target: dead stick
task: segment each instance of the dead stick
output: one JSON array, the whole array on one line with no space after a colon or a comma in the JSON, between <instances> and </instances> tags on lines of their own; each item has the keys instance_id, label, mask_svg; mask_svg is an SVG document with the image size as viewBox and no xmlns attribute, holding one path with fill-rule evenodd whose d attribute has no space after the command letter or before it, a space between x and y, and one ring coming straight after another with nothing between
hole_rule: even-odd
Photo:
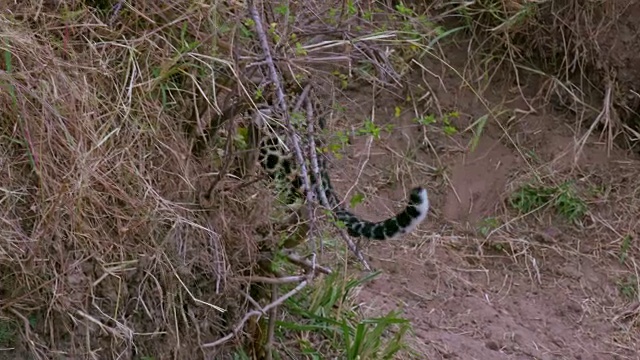
<instances>
[{"instance_id":1,"label":"dead stick","mask_svg":"<svg viewBox=\"0 0 640 360\"><path fill-rule=\"evenodd\" d=\"M299 292L310 283L310 279L308 279L299 284L298 286L262 309L262 311L256 310L247 313L241 320L233 329L232 332L222 338L210 343L203 344L201 348L209 348L218 346L230 340L240 332L244 325L250 318L255 316L260 317L264 314L270 311L271 309L280 305L289 298Z\"/></svg>"},{"instance_id":2,"label":"dead stick","mask_svg":"<svg viewBox=\"0 0 640 360\"><path fill-rule=\"evenodd\" d=\"M277 307L273 307L269 312L269 320L267 332L267 339L265 347L267 352L267 360L272 360L273 356L274 348L273 349L274 340L275 326L277 318ZM271 298L272 302L276 301L278 295L278 291L279 287L275 284L271 284L272 289Z\"/></svg>"},{"instance_id":3,"label":"dead stick","mask_svg":"<svg viewBox=\"0 0 640 360\"><path fill-rule=\"evenodd\" d=\"M278 277L272 278L273 277L252 276L247 276L236 278L242 280L246 280L251 282L255 282L273 284L285 284L290 283L299 282L305 279L307 275L301 275L297 276Z\"/></svg>"},{"instance_id":4,"label":"dead stick","mask_svg":"<svg viewBox=\"0 0 640 360\"><path fill-rule=\"evenodd\" d=\"M296 133L292 127L288 110L286 104L284 93L277 71L274 64L267 38L262 25L262 20L255 7L254 0L248 0L248 9L251 16L255 23L256 32L262 48L272 81L276 88L276 93L280 109L284 115L286 127L292 142L297 161L300 167L301 175L305 184L306 189L308 189L306 196L309 203L313 203L313 196L309 182L308 174L305 162L301 151ZM353 251L360 261L364 260L363 256L357 252L357 248L354 246L349 249ZM362 263L369 270L370 268L366 262Z\"/></svg>"},{"instance_id":5,"label":"dead stick","mask_svg":"<svg viewBox=\"0 0 640 360\"><path fill-rule=\"evenodd\" d=\"M319 165L315 145L313 121L312 120L314 115L311 103L308 99L307 106L308 130L308 135L310 146L310 161L312 169L316 182L316 187L319 191L318 192L321 204L328 209L332 209L322 185L322 179L320 176ZM363 265L367 271L371 270L370 266L362 254L350 238L345 234L344 229L340 231L342 237L351 251L355 254L358 259Z\"/></svg>"},{"instance_id":6,"label":"dead stick","mask_svg":"<svg viewBox=\"0 0 640 360\"><path fill-rule=\"evenodd\" d=\"M251 16L255 23L256 32L265 57L265 60L270 74L271 80L274 84L276 88L277 101L278 106L284 115L285 124L294 149L296 160L300 167L300 172L306 188L310 189L307 170L299 143L297 134L292 127L283 89L276 69L273 60L267 38L262 25L262 20L255 7L253 0L248 0L248 9ZM313 193L308 190L306 196L309 204L313 203Z\"/></svg>"},{"instance_id":7,"label":"dead stick","mask_svg":"<svg viewBox=\"0 0 640 360\"><path fill-rule=\"evenodd\" d=\"M328 275L332 273L332 269L315 264L314 264L289 250L282 251L289 261L293 263L304 267L313 271L318 271Z\"/></svg>"},{"instance_id":8,"label":"dead stick","mask_svg":"<svg viewBox=\"0 0 640 360\"><path fill-rule=\"evenodd\" d=\"M297 161L300 166L300 170L307 192L307 201L313 204L313 195L307 173L307 167L304 161L298 140L298 136L291 125L289 114L284 96L284 92L274 64L273 59L267 38L262 27L262 20L255 7L253 0L248 1L249 12L256 25L256 32L260 41L270 75L273 82L276 88L276 94L278 98L278 104L284 116L287 129L292 142ZM354 244L346 237L350 249L363 264L367 270L370 270L369 264L365 261L363 256L358 251ZM313 213L309 213L309 219L313 219Z\"/></svg>"}]
</instances>

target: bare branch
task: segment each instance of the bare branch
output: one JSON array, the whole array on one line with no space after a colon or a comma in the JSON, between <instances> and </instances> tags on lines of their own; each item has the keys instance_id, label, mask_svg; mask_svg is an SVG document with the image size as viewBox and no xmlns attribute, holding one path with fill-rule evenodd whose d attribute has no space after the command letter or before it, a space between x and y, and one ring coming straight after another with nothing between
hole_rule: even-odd
<instances>
[{"instance_id":1,"label":"bare branch","mask_svg":"<svg viewBox=\"0 0 640 360\"><path fill-rule=\"evenodd\" d=\"M332 274L332 269L318 265L311 262L294 253L290 250L285 250L284 253L288 260L293 263L311 270L315 270L321 272L325 274Z\"/></svg>"},{"instance_id":2,"label":"bare branch","mask_svg":"<svg viewBox=\"0 0 640 360\"><path fill-rule=\"evenodd\" d=\"M301 275L297 276L292 276L275 278L258 276L250 276L240 277L237 279L246 280L252 282L256 282L274 284L283 284L290 283L299 282L306 279L307 275Z\"/></svg>"},{"instance_id":3,"label":"bare branch","mask_svg":"<svg viewBox=\"0 0 640 360\"><path fill-rule=\"evenodd\" d=\"M249 12L255 23L256 31L259 40L265 57L265 61L270 73L271 79L276 88L276 93L278 100L278 104L284 116L288 134L291 140L304 184L307 190L306 195L308 204L313 204L313 195L304 158L298 140L298 135L294 130L291 124L283 89L279 76L274 64L267 38L262 25L262 20L255 7L254 0L248 0L248 6ZM347 243L350 249L363 264L368 271L370 267L362 255L350 239L343 233L343 237ZM314 151L313 142L310 147ZM325 207L328 203L325 197ZM315 167L317 167L317 158Z\"/></svg>"},{"instance_id":4,"label":"bare branch","mask_svg":"<svg viewBox=\"0 0 640 360\"><path fill-rule=\"evenodd\" d=\"M267 353L267 360L273 360L273 350L274 352L273 346L274 342L275 326L277 319L277 307L273 307L269 312L269 320L267 332L267 340L265 346ZM271 297L271 301L274 302L277 300L279 287L275 283L270 287L272 287Z\"/></svg>"},{"instance_id":5,"label":"bare branch","mask_svg":"<svg viewBox=\"0 0 640 360\"><path fill-rule=\"evenodd\" d=\"M332 208L326 196L326 194L323 190L322 181L320 174L315 144L314 133L313 108L310 101L307 102L308 135L310 146L310 161L312 169L316 182L315 187L321 191L318 191L321 204L328 209ZM362 254L357 247L342 228L340 231L342 237L349 248L363 265L367 271L371 270L370 266Z\"/></svg>"},{"instance_id":6,"label":"bare branch","mask_svg":"<svg viewBox=\"0 0 640 360\"><path fill-rule=\"evenodd\" d=\"M310 277L301 283L295 288L273 302L263 308L262 311L258 310L254 310L247 313L239 322L233 329L232 332L222 338L210 343L207 343L200 346L203 348L210 348L218 346L230 340L236 336L244 326L245 323L252 317L257 316L259 319L263 314L268 312L272 309L280 305L289 298L299 292L310 283L311 277Z\"/></svg>"},{"instance_id":7,"label":"bare branch","mask_svg":"<svg viewBox=\"0 0 640 360\"><path fill-rule=\"evenodd\" d=\"M251 16L255 23L256 32L262 48L271 79L276 89L276 93L278 101L277 103L284 117L286 128L293 147L297 162L300 168L300 172L306 189L310 190L311 188L303 155L298 139L297 133L295 132L291 123L287 105L285 98L283 87L274 64L267 38L262 25L262 20L255 7L254 0L248 0L248 9ZM309 206L313 203L313 192L307 191L306 195ZM314 218L311 211L310 219Z\"/></svg>"}]
</instances>

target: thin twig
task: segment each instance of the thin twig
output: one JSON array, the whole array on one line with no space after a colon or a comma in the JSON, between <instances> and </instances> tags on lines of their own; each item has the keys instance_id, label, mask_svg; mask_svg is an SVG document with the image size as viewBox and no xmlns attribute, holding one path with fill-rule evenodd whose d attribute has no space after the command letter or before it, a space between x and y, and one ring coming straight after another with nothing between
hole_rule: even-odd
<instances>
[{"instance_id":1,"label":"thin twig","mask_svg":"<svg viewBox=\"0 0 640 360\"><path fill-rule=\"evenodd\" d=\"M246 314L233 329L231 333L213 342L201 345L202 348L209 348L218 346L230 340L236 336L244 326L244 325L250 318L255 316L260 317L274 308L280 305L289 298L299 292L310 283L311 277L310 277L301 283L295 288L262 309L262 311L256 310L251 311Z\"/></svg>"},{"instance_id":2,"label":"thin twig","mask_svg":"<svg viewBox=\"0 0 640 360\"><path fill-rule=\"evenodd\" d=\"M297 161L300 167L301 175L307 191L306 195L308 203L313 203L313 195L312 188L309 183L308 173L300 147L297 135L292 126L285 99L283 88L273 61L266 35L262 26L262 21L255 7L253 0L248 0L248 6L249 12L255 23L256 32L262 48L272 81L276 88L276 93L278 100L278 104L282 112L285 119L285 123L293 146ZM364 259L357 249L347 236L345 238L350 249L363 264L367 270L371 269Z\"/></svg>"},{"instance_id":3,"label":"thin twig","mask_svg":"<svg viewBox=\"0 0 640 360\"><path fill-rule=\"evenodd\" d=\"M274 351L273 347L274 341L275 326L277 318L277 307L273 307L269 312L269 320L267 332L267 340L265 346L267 353L266 355L267 359L265 360L273 360L273 351ZM271 301L274 302L277 300L279 287L275 283L270 287L272 288L271 295Z\"/></svg>"},{"instance_id":4,"label":"thin twig","mask_svg":"<svg viewBox=\"0 0 640 360\"><path fill-rule=\"evenodd\" d=\"M302 266L308 269L318 271L328 275L332 273L332 269L318 265L311 262L292 252L292 250L284 250L283 252L289 261L297 265Z\"/></svg>"},{"instance_id":5,"label":"thin twig","mask_svg":"<svg viewBox=\"0 0 640 360\"><path fill-rule=\"evenodd\" d=\"M112 14L109 20L109 26L113 26L113 24L117 18L119 14L122 7L124 1L123 0L119 0L112 8Z\"/></svg>"},{"instance_id":6,"label":"thin twig","mask_svg":"<svg viewBox=\"0 0 640 360\"><path fill-rule=\"evenodd\" d=\"M582 138L576 143L577 147L574 157L574 162L577 162L577 160L581 154L584 146L586 143L589 137L594 130L598 124L602 124L610 130L611 125L611 121L612 98L613 86L610 81L606 86L605 95L603 101L603 105L602 109ZM607 155L609 155L611 142L609 140L607 143Z\"/></svg>"},{"instance_id":7,"label":"thin twig","mask_svg":"<svg viewBox=\"0 0 640 360\"><path fill-rule=\"evenodd\" d=\"M327 209L331 209L332 207L327 199L325 191L323 191L322 180L320 176L319 165L315 145L313 121L313 108L310 101L307 101L308 136L310 145L310 160L312 171L316 181L315 187L320 190L318 192L321 204ZM345 230L340 230L341 235L348 247L363 265L367 271L371 270L370 266L362 254L357 247L344 231Z\"/></svg>"},{"instance_id":8,"label":"thin twig","mask_svg":"<svg viewBox=\"0 0 640 360\"><path fill-rule=\"evenodd\" d=\"M215 188L226 175L232 160L232 156L227 156L224 162L222 167L218 173L215 180L211 184L206 193L207 199L211 199L212 194ZM225 154L233 154L232 148L233 144L233 141L235 137L235 133L236 127L233 121L229 121L228 124L228 134L227 140L225 146Z\"/></svg>"},{"instance_id":9,"label":"thin twig","mask_svg":"<svg viewBox=\"0 0 640 360\"><path fill-rule=\"evenodd\" d=\"M34 334L32 333L30 321L23 315L19 312L13 308L9 308L9 311L22 320L24 328L25 336L29 341L28 340L29 347L33 354L40 353L35 346L36 342L31 338Z\"/></svg>"},{"instance_id":10,"label":"thin twig","mask_svg":"<svg viewBox=\"0 0 640 360\"><path fill-rule=\"evenodd\" d=\"M199 304L206 305L215 309L223 313L227 311L226 309L220 307L202 300L198 298L193 294L182 280L178 274L176 270L165 254L166 259L171 267L173 274L186 292L188 293L192 300Z\"/></svg>"},{"instance_id":11,"label":"thin twig","mask_svg":"<svg viewBox=\"0 0 640 360\"><path fill-rule=\"evenodd\" d=\"M283 87L274 64L267 38L262 25L262 20L255 7L254 0L248 0L248 9L251 16L255 23L256 32L262 48L271 79L276 89L277 100L277 104L283 114L287 131L293 147L297 162L300 168L301 175L306 188L311 189L309 182L307 170L298 139L298 135L294 130L290 120L290 116L288 110L285 98ZM306 195L308 203L313 203L313 195L311 191L307 191Z\"/></svg>"},{"instance_id":12,"label":"thin twig","mask_svg":"<svg viewBox=\"0 0 640 360\"><path fill-rule=\"evenodd\" d=\"M261 312L265 313L264 309L263 309L257 301L247 293L243 291L241 291L240 294L257 310L261 311Z\"/></svg>"},{"instance_id":13,"label":"thin twig","mask_svg":"<svg viewBox=\"0 0 640 360\"><path fill-rule=\"evenodd\" d=\"M290 283L299 282L303 280L308 276L305 275L300 275L296 276L291 276L274 278L270 277L254 276L248 276L236 278L239 280L246 280L251 282L255 282L273 284L285 284Z\"/></svg>"},{"instance_id":14,"label":"thin twig","mask_svg":"<svg viewBox=\"0 0 640 360\"><path fill-rule=\"evenodd\" d=\"M309 84L307 85L306 85L299 97L293 110L295 112L299 111L299 110L302 106L302 105L305 100L309 101L309 93L311 89L311 85Z\"/></svg>"},{"instance_id":15,"label":"thin twig","mask_svg":"<svg viewBox=\"0 0 640 360\"><path fill-rule=\"evenodd\" d=\"M317 252L316 241L313 241L315 237L315 219L313 205L313 201L308 201L313 195L314 193L311 188L312 184L310 184L306 176L304 180L307 187L307 209L309 221L309 226L308 233L311 240L312 250L313 254ZM303 90L293 110L295 112L297 112L305 101L306 98L306 104L311 104L310 98L308 96L311 86L309 83ZM309 147L314 150L315 144L314 142L310 142ZM308 126L312 126L310 119ZM322 252L322 241L321 243L320 249Z\"/></svg>"},{"instance_id":16,"label":"thin twig","mask_svg":"<svg viewBox=\"0 0 640 360\"><path fill-rule=\"evenodd\" d=\"M306 102L307 122L308 135L309 151L311 170L315 180L315 184L311 184L317 191L312 192L320 195L320 201L322 205L322 197L324 196L324 192L322 190L322 182L319 174L316 153L316 148L315 140L313 136L313 127L314 121L313 115L311 98L308 98ZM323 244L320 240L320 254L324 253L323 252ZM316 247L316 243L315 240L312 244L315 253ZM314 228L310 227L309 231L311 232L315 230ZM312 191L311 187L309 190Z\"/></svg>"}]
</instances>

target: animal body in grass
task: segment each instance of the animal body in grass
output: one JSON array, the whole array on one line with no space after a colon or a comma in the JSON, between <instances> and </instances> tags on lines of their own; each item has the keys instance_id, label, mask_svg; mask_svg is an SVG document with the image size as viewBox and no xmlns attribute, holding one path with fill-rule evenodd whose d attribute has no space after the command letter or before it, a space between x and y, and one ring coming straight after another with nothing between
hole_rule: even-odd
<instances>
[{"instance_id":1,"label":"animal body in grass","mask_svg":"<svg viewBox=\"0 0 640 360\"><path fill-rule=\"evenodd\" d=\"M374 240L388 240L412 232L426 217L430 206L427 189L420 187L415 187L410 191L407 205L402 211L391 217L381 221L375 222L362 219L341 205L340 201L331 184L330 178L324 160L318 159L321 182L321 188L316 187L317 196L321 199L323 192L334 215L346 228L348 234L353 237L362 237ZM303 195L305 192L302 179L292 155L290 151L286 151L284 145L280 143L279 138L274 136L261 140L259 161L263 168L272 179L281 179L289 182L291 194ZM310 183L315 183L313 176ZM288 197L292 202L294 197Z\"/></svg>"}]
</instances>

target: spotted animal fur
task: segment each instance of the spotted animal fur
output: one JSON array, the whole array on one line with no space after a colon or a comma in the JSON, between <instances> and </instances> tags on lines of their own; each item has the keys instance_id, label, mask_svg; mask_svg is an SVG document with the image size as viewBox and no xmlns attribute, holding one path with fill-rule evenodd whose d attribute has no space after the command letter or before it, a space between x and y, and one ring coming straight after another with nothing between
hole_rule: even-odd
<instances>
[{"instance_id":1,"label":"spotted animal fur","mask_svg":"<svg viewBox=\"0 0 640 360\"><path fill-rule=\"evenodd\" d=\"M323 156L318 156L319 168L321 179L322 189L315 189L317 196L321 195L317 192L322 190L336 218L345 225L348 234L353 237L362 237L375 240L388 240L413 231L426 217L430 206L427 189L420 187L416 187L411 190L406 207L394 216L378 222L363 220L342 206L337 195L333 189ZM291 185L288 197L290 202L295 200L295 196L300 196L304 194L303 183L292 151L288 151L278 136L272 135L262 139L259 146L259 161L262 167L272 179L279 179L288 181ZM312 175L311 184L315 183Z\"/></svg>"}]
</instances>

